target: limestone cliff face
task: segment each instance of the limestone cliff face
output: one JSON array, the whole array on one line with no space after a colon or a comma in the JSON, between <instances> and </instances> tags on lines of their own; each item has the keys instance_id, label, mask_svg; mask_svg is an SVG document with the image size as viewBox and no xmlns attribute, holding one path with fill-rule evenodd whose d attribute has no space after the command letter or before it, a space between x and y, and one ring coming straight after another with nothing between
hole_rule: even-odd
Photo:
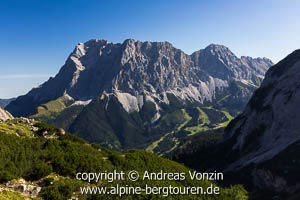
<instances>
[{"instance_id":1,"label":"limestone cliff face","mask_svg":"<svg viewBox=\"0 0 300 200\"><path fill-rule=\"evenodd\" d=\"M241 156L227 168L231 170L244 167L254 163L262 163L273 158L291 146L300 142L300 109L299 105L300 101L300 50L297 50L291 54L270 69L266 74L266 76L260 87L253 95L243 113L229 125L225 135L226 139L230 139L235 138L235 142L232 148L233 151L240 152Z\"/></svg>"},{"instance_id":2,"label":"limestone cliff face","mask_svg":"<svg viewBox=\"0 0 300 200\"><path fill-rule=\"evenodd\" d=\"M9 112L5 110L0 107L0 121L5 121L11 119L13 119L13 117Z\"/></svg>"},{"instance_id":3,"label":"limestone cliff face","mask_svg":"<svg viewBox=\"0 0 300 200\"><path fill-rule=\"evenodd\" d=\"M126 148L143 148L163 135L166 130L161 126L166 126L169 122L158 125L163 118L176 110L180 113L180 109L184 109L193 106L210 106L220 110L230 110L233 116L242 109L262 80L264 73L272 63L269 59L238 58L225 46L213 44L204 49L189 55L167 42L144 42L128 39L121 43L114 44L106 41L97 39L78 44L56 76L38 87L31 90L28 94L19 97L6 107L14 116L32 116L63 128L90 141L119 149Z\"/></svg>"},{"instance_id":4,"label":"limestone cliff face","mask_svg":"<svg viewBox=\"0 0 300 200\"><path fill-rule=\"evenodd\" d=\"M189 102L196 102L213 101L218 91L227 90L232 82L241 82L246 85L257 87L260 83L265 72L272 64L271 60L258 58L256 59L248 57L238 58L225 46L213 44L204 49L189 55L174 47L169 42L143 42L130 39L126 40L122 43L113 44L106 41L96 39L83 43L79 43L70 55L58 74L37 88L35 88L25 95L18 98L8 105L7 109L17 116L27 116L35 113L37 106L67 94L77 101L84 101L104 95L113 95L117 97L127 112L138 111L148 98L152 100L159 108L160 103L169 103L169 94L173 95L184 103Z\"/></svg>"}]
</instances>

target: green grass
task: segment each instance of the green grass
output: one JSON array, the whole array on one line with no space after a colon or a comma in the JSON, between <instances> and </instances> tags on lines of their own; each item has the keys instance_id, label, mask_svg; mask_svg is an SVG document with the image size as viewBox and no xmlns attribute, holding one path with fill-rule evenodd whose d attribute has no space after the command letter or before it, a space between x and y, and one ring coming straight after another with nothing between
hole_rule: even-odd
<instances>
[{"instance_id":1,"label":"green grass","mask_svg":"<svg viewBox=\"0 0 300 200\"><path fill-rule=\"evenodd\" d=\"M0 123L0 133L4 133L8 134L15 135L22 137L22 136L27 137L32 137L34 136L31 131L29 126L28 125L17 123L18 119L11 119L13 120L9 120L3 123Z\"/></svg>"},{"instance_id":2,"label":"green grass","mask_svg":"<svg viewBox=\"0 0 300 200\"><path fill-rule=\"evenodd\" d=\"M173 112L169 113L168 113L162 117L162 118L159 125L163 130L177 130L181 129L181 126L186 123L186 121L190 119L190 117L187 112L183 109L180 109Z\"/></svg>"},{"instance_id":3,"label":"green grass","mask_svg":"<svg viewBox=\"0 0 300 200\"><path fill-rule=\"evenodd\" d=\"M9 179L22 177L29 181L36 181L41 180L42 190L39 196L45 199L65 200L69 198L75 194L80 199L162 199L162 196L141 195L139 196L125 196L118 198L118 196L106 196L98 195L93 197L89 196L81 196L78 192L79 186L89 185L89 183L75 180L75 176L77 172L95 172L119 170L127 172L132 169L136 170L142 174L146 170L153 172L158 172L162 170L165 172L179 172L188 173L188 168L178 163L141 150L130 150L129 152L121 153L107 150L102 148L98 145L92 145L72 135L67 134L57 139L46 140L42 137L19 137L14 134L8 134L1 132L0 137L0 182L5 182ZM185 186L201 186L205 188L215 183L208 181L194 181L187 179L182 181L171 181L167 180L163 181L141 180L134 182L127 181L110 183L106 181L91 184L93 185L110 187L116 184L146 187L146 184L150 186L167 186L171 185L180 187ZM226 189L221 188L221 194L214 196L176 196L176 199L229 199L247 199L247 192L242 188L238 186ZM2 192L3 199L22 199L12 193L7 194ZM38 122L38 126L49 131L55 131L57 128ZM169 199L173 199L172 195ZM53 184L48 183L53 182Z\"/></svg>"},{"instance_id":4,"label":"green grass","mask_svg":"<svg viewBox=\"0 0 300 200\"><path fill-rule=\"evenodd\" d=\"M219 124L215 129L226 127L234 118L231 114L230 116L230 113L224 110L220 111L223 112L227 119L228 120L224 122Z\"/></svg>"},{"instance_id":5,"label":"green grass","mask_svg":"<svg viewBox=\"0 0 300 200\"><path fill-rule=\"evenodd\" d=\"M168 136L172 134L172 132L170 132L165 134L157 140L151 143L146 149L146 151L150 152L154 152L154 149L157 148L158 145Z\"/></svg>"},{"instance_id":6,"label":"green grass","mask_svg":"<svg viewBox=\"0 0 300 200\"><path fill-rule=\"evenodd\" d=\"M179 146L180 142L177 138L173 138L173 139L175 143L175 145L170 149L163 154L167 154L173 151Z\"/></svg>"},{"instance_id":7,"label":"green grass","mask_svg":"<svg viewBox=\"0 0 300 200\"><path fill-rule=\"evenodd\" d=\"M185 109L181 109L167 115L162 118L168 125L173 124L173 130L168 132L161 137L157 140L152 143L145 149L150 152L155 152L161 155L165 155L175 150L179 145L183 138L178 138L175 134L181 131L185 131L187 136L191 136L199 134L209 130L214 130L226 127L233 118L227 111L223 110L219 110L212 107L202 107L204 108L197 107L198 112L199 114L196 119L199 123L195 126L188 126L189 122L194 119L189 115ZM217 114L223 113L218 118L214 117ZM171 147L167 147L166 144L170 145L171 144L175 144ZM209 116L213 116L215 119L210 120ZM206 112L210 111L214 111L208 115ZM222 122L220 117L223 115ZM168 148L168 150L164 150ZM215 123L211 122L214 121Z\"/></svg>"},{"instance_id":8,"label":"green grass","mask_svg":"<svg viewBox=\"0 0 300 200\"><path fill-rule=\"evenodd\" d=\"M153 152L154 152L154 149L158 147L161 142L165 140L165 138L166 138L171 135L174 134L175 131L179 131L185 127L189 122L192 119L186 111L185 109L180 109L168 114L162 118L162 123L164 126L168 126L168 127L172 125L173 126L175 125L176 128L172 131L165 134L157 140L151 143L146 149L146 151ZM178 145L179 143L177 140L176 144ZM176 148L176 146L175 146L171 149Z\"/></svg>"},{"instance_id":9,"label":"green grass","mask_svg":"<svg viewBox=\"0 0 300 200\"><path fill-rule=\"evenodd\" d=\"M204 131L208 130L208 129L207 125L210 124L210 121L207 114L199 107L197 107L198 110L200 114L198 118L202 121L202 123L196 126L190 127L186 127L185 129L186 131L190 132L189 136L192 135L194 135L202 131Z\"/></svg>"},{"instance_id":10,"label":"green grass","mask_svg":"<svg viewBox=\"0 0 300 200\"><path fill-rule=\"evenodd\" d=\"M183 115L183 119L184 121L177 127L177 131L179 131L186 126L186 123L187 125L192 118L193 117L190 117L188 113L187 113L185 109L181 109L180 111L181 111Z\"/></svg>"},{"instance_id":11,"label":"green grass","mask_svg":"<svg viewBox=\"0 0 300 200\"><path fill-rule=\"evenodd\" d=\"M63 97L58 98L58 99L50 101L37 107L37 112L36 114L31 116L33 118L44 121L49 122L47 121L54 120L67 106L65 100L64 101Z\"/></svg>"},{"instance_id":12,"label":"green grass","mask_svg":"<svg viewBox=\"0 0 300 200\"><path fill-rule=\"evenodd\" d=\"M27 199L27 197L19 192L11 191L3 191L1 192L0 193L0 199L3 200L23 200ZM33 200L37 200L41 198L33 198ZM30 199L32 199L31 197Z\"/></svg>"},{"instance_id":13,"label":"green grass","mask_svg":"<svg viewBox=\"0 0 300 200\"><path fill-rule=\"evenodd\" d=\"M227 95L223 97L216 102L215 105L220 105L221 103L222 102L229 98L230 96L231 95Z\"/></svg>"}]
</instances>

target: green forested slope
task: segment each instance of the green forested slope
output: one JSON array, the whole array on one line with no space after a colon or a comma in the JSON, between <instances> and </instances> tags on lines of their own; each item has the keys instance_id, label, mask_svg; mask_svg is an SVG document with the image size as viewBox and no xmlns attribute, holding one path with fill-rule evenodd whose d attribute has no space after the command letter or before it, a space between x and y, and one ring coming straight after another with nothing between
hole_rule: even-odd
<instances>
[{"instance_id":1,"label":"green forested slope","mask_svg":"<svg viewBox=\"0 0 300 200\"><path fill-rule=\"evenodd\" d=\"M0 180L3 184L10 180L22 177L26 180L36 183L42 187L38 197L44 199L67 199L74 195L82 199L118 199L119 196L83 196L79 194L79 187L85 185L89 185L89 183L75 180L75 174L78 172L94 172L119 170L128 171L133 169L142 172L146 170L158 173L161 169L165 172L188 172L187 168L175 162L159 157L154 154L139 150L133 150L123 153L106 150L97 145L90 144L70 134L58 134L61 130L40 122L32 122L28 124L24 124L22 120L15 119L0 124ZM170 199L247 199L245 190L239 186L235 186L228 189L221 189L221 194L214 196L169 196ZM200 186L207 187L212 183L208 181L192 181L188 179L182 181L138 181L133 183L142 187L146 184L154 186L167 186L171 185L184 186ZM22 199L22 195L17 192L0 191L0 199L18 198ZM142 195L138 196L127 196L119 197L121 199L159 199L163 197L159 196L149 196ZM116 184L105 182L97 183L100 187L104 185L108 186ZM130 185L134 182L125 181L118 184L125 185ZM13 127L9 132L7 127ZM45 139L45 131L47 136Z\"/></svg>"}]
</instances>

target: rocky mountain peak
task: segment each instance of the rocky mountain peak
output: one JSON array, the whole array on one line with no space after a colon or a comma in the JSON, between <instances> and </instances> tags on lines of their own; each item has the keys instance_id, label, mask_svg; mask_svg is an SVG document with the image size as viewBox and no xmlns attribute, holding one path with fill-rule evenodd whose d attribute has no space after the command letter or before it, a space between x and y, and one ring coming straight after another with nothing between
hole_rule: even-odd
<instances>
[{"instance_id":1,"label":"rocky mountain peak","mask_svg":"<svg viewBox=\"0 0 300 200\"><path fill-rule=\"evenodd\" d=\"M212 44L205 48L205 49L194 52L191 56L196 66L202 70L207 71L211 75L217 78L231 80L233 79L238 80L250 85L260 85L257 81L257 75L261 80L263 77L263 75L272 64L269 60L265 62L262 60L258 61L249 57L250 60L239 58L228 48L222 45ZM255 71L255 74L252 73Z\"/></svg>"},{"instance_id":2,"label":"rocky mountain peak","mask_svg":"<svg viewBox=\"0 0 300 200\"><path fill-rule=\"evenodd\" d=\"M269 67L273 65L273 62L269 59L264 57L260 58L262 57L253 58L248 56L242 56L241 59L242 62L249 67L258 73L259 75L264 76L264 74L269 68Z\"/></svg>"},{"instance_id":3,"label":"rocky mountain peak","mask_svg":"<svg viewBox=\"0 0 300 200\"><path fill-rule=\"evenodd\" d=\"M128 45L131 46L129 45L134 45L136 43L140 43L141 41L133 39L134 38L127 38L129 39L125 39L122 44L122 45L126 45L124 46Z\"/></svg>"},{"instance_id":4,"label":"rocky mountain peak","mask_svg":"<svg viewBox=\"0 0 300 200\"><path fill-rule=\"evenodd\" d=\"M27 94L19 97L9 104L6 108L16 116L32 116L37 118L42 117L54 116L55 123L62 127L91 141L103 144L113 144L114 148L143 147L164 132L155 129L155 124L160 123L169 114L176 110L181 113L182 109L193 106L217 105L222 109L232 108L233 112L239 112L247 101L255 88L259 86L261 79L258 74L233 54L228 48L221 45L213 45L190 56L167 42L144 42L127 38L123 43L111 43L104 40L92 40L78 44L56 76L50 79L39 87L32 90ZM70 116L66 121L64 116ZM86 123L91 129L87 130ZM89 132L91 137L84 134Z\"/></svg>"},{"instance_id":5,"label":"rocky mountain peak","mask_svg":"<svg viewBox=\"0 0 300 200\"><path fill-rule=\"evenodd\" d=\"M273 64L273 62L269 59L265 57L258 57L254 58L249 56L241 56L241 59L246 61L247 60L261 62L266 62L270 64Z\"/></svg>"},{"instance_id":6,"label":"rocky mountain peak","mask_svg":"<svg viewBox=\"0 0 300 200\"><path fill-rule=\"evenodd\" d=\"M31 91L26 95L17 100L23 99L36 105L58 98L66 94L70 95L75 101L85 101L99 97L104 93L116 95L119 100L129 111L135 110L127 107L133 103L125 102L130 96L130 102L138 102L143 105L139 99L154 99L156 104L164 103L168 104L169 100L167 96L172 95L179 99L182 103L193 102L203 103L205 101L212 101L215 97L217 91L229 87L229 82L237 80L248 82L265 72L264 70L258 74L249 67L247 63L244 63L238 58L225 46L212 44L203 50L196 52L190 56L179 49L175 48L171 43L165 42L144 42L132 39L128 39L122 43L110 43L105 40L99 39L94 39L86 42L78 44L68 58L66 62L55 77L45 82L42 86ZM20 112L15 102L7 107L14 114L27 116L30 111ZM251 84L258 86L260 81ZM30 113L36 112L31 109ZM159 109L159 105L155 106Z\"/></svg>"},{"instance_id":7,"label":"rocky mountain peak","mask_svg":"<svg viewBox=\"0 0 300 200\"><path fill-rule=\"evenodd\" d=\"M221 57L225 57L229 56L236 57L232 51L227 47L223 45L215 44L211 44L209 45L204 49L203 50L203 51L208 52L209 52L214 55L219 55Z\"/></svg>"}]
</instances>

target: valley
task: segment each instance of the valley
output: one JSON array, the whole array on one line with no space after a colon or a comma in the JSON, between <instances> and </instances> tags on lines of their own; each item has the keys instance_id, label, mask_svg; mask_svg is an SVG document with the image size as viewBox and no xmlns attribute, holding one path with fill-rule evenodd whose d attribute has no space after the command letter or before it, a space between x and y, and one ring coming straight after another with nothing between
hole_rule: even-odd
<instances>
[{"instance_id":1,"label":"valley","mask_svg":"<svg viewBox=\"0 0 300 200\"><path fill-rule=\"evenodd\" d=\"M299 174L299 123L299 114L298 109L299 97L300 51L296 50L268 70L265 78L260 87L254 93L243 112L230 122L223 133L218 130L209 133L205 135L201 134L185 140L181 146L174 155L173 159L190 167L201 171L206 170L222 170L230 180L223 183L225 185L229 185L233 183L240 183L251 190L251 197L254 199L268 199L272 198L287 199L299 199L299 180L296 178Z\"/></svg>"},{"instance_id":2,"label":"valley","mask_svg":"<svg viewBox=\"0 0 300 200\"><path fill-rule=\"evenodd\" d=\"M46 1L1 1L0 12L1 25L0 76L0 200L226 200L300 200L300 42L298 34L300 30L300 1L154 1L81 1Z\"/></svg>"},{"instance_id":3,"label":"valley","mask_svg":"<svg viewBox=\"0 0 300 200\"><path fill-rule=\"evenodd\" d=\"M0 154L7 155L1 157L0 168L1 194L3 198L27 196L31 198L58 199L73 195L85 199L95 199L91 196L81 196L78 189L80 185L98 184L75 180L74 175L77 170L93 171L118 169L124 171L134 168L138 171L149 170L170 172L175 169L179 172L187 173L191 169L206 173L214 171L221 171L226 178L212 183L208 181L173 183L182 186L195 184L208 186L215 184L222 185L222 196L211 196L212 199L248 199L247 189L251 198L264 199L272 198L276 195L288 199L292 199L299 194L298 180L294 178L298 173L298 155L299 137L297 133L299 116L297 111L300 50L294 52L268 70L259 71L260 67L272 64L266 60L253 71L245 65L244 57L239 59L225 47L220 45L212 45L189 56L167 43L153 43L127 40L122 44L116 44L116 49L122 48L121 64L107 80L100 79L105 87L95 93L94 88L87 92L85 76L90 77L92 72L102 76L98 70L99 66L105 68L109 58L96 58L98 64L89 66L87 73L82 66L86 61L82 52L86 45L102 45L115 46L102 40L93 40L76 47L68 62L55 78L51 78L39 87L9 103L6 108L16 114L16 119L7 111L1 108L0 113ZM156 57L143 49L154 47L168 50ZM15 189L31 181L32 192L23 193ZM76 68L75 72L71 70L71 84L63 82L66 74L75 64ZM165 63L166 55L173 56L179 53L182 64L178 64L177 56ZM207 62L218 69L229 67L222 73L211 68L205 69ZM186 70L190 73L174 74L173 67L179 70ZM164 76L174 76L178 77L164 82ZM149 56L149 61L139 60L141 55ZM164 73L158 74L152 70L154 66L158 71L165 69ZM198 69L192 67L198 59L201 64L197 65ZM29 103L27 108L19 107L23 103ZM61 187L69 192L61 195ZM153 58L156 64L148 64ZM111 181L104 185L115 185ZM83 79L77 76L83 72ZM170 182L160 182L162 186ZM50 186L45 180L53 182ZM261 78L266 71L266 78ZM56 93L49 93L49 88ZM219 64L219 59L225 59ZM195 82L195 77L201 78ZM62 84L67 88L62 90ZM248 72L243 74L246 67ZM95 58L91 56L89 62ZM161 81L158 85L157 78ZM140 64L144 66L142 71Z\"/></svg>"},{"instance_id":4,"label":"valley","mask_svg":"<svg viewBox=\"0 0 300 200\"><path fill-rule=\"evenodd\" d=\"M174 112L163 118L161 123L169 124L174 127L174 130L170 132L165 134L160 138L147 147L146 150L161 155L170 156L172 153L178 146L182 140L186 138L197 134L201 134L206 131L224 128L228 125L233 118L227 111L223 111L215 109L211 107L203 107L202 110L199 106L195 108L183 109L178 112ZM168 119L172 119L172 122L169 122ZM174 121L174 119L178 119L178 121Z\"/></svg>"}]
</instances>

